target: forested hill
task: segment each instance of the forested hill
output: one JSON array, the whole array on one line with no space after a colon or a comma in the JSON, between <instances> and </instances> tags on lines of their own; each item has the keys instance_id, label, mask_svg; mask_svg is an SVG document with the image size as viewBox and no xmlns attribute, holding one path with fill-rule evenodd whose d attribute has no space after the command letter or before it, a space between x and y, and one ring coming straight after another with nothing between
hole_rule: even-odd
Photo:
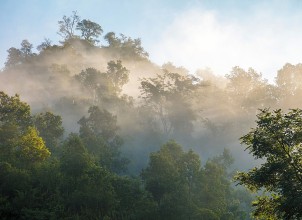
<instances>
[{"instance_id":1,"label":"forested hill","mask_svg":"<svg viewBox=\"0 0 302 220\"><path fill-rule=\"evenodd\" d=\"M81 19L75 12L70 16L64 16L58 23L58 33L62 38L59 44L54 44L48 38L35 48L28 40L23 40L19 48L9 47L5 66L0 73L0 146L1 155L0 178L0 217L4 219L169 219L249 219L251 197L248 193L231 185L232 172L236 167L250 168L254 162L237 140L252 128L259 108L285 109L302 107L302 65L286 64L279 70L274 84L269 84L261 75L251 68L246 70L236 66L223 77L214 75L210 70L199 70L193 74L184 68L168 63L159 66L151 62L140 40L111 32L104 34L101 25L86 19Z\"/></svg>"}]
</instances>

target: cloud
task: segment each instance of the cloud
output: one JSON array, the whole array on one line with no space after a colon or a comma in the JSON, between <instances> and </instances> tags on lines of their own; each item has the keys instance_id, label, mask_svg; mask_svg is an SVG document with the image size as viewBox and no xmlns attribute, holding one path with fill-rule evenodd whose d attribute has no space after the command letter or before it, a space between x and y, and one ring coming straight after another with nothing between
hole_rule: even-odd
<instances>
[{"instance_id":1,"label":"cloud","mask_svg":"<svg viewBox=\"0 0 302 220\"><path fill-rule=\"evenodd\" d=\"M283 13L279 16L275 10L262 7L254 9L249 15L231 16L220 16L218 11L211 10L193 9L188 10L177 16L161 35L160 39L152 45L150 50L151 60L157 63L162 63L171 61L177 65L183 66L194 72L196 69L208 67L212 69L215 74L224 75L228 73L233 66L239 66L245 68L251 67L262 73L264 77L273 82L278 70L287 62L294 63L301 62L302 54L302 27L298 21L302 19L302 15Z\"/></svg>"}]
</instances>

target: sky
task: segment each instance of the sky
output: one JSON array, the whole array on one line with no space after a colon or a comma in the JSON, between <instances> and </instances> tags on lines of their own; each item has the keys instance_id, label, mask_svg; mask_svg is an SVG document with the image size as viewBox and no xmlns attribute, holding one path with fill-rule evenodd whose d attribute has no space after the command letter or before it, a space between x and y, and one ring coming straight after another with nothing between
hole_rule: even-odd
<instances>
[{"instance_id":1,"label":"sky","mask_svg":"<svg viewBox=\"0 0 302 220\"><path fill-rule=\"evenodd\" d=\"M278 71L286 63L298 64L302 62L302 0L268 0L264 1L256 0L170 0L72 0L0 0L0 19L1 23L0 40L0 68L4 67L7 55L7 50L11 47L20 48L21 40L26 39L36 47L47 37L55 44L59 44L60 37L57 33L58 29L58 22L65 15L70 16L72 11L76 11L82 19L88 19L101 25L105 33L112 31L134 38L141 38L142 45L149 54L150 60L159 65L171 61L174 65L186 67L193 75L198 69L210 68L215 75L224 75L230 73L233 66L239 66L245 69L252 67L272 83Z\"/></svg>"}]
</instances>

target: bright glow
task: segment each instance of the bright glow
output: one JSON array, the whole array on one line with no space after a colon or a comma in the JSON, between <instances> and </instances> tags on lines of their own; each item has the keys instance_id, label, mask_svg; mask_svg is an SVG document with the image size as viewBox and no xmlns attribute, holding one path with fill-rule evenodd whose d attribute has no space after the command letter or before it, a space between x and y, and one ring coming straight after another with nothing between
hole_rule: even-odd
<instances>
[{"instance_id":1,"label":"bright glow","mask_svg":"<svg viewBox=\"0 0 302 220\"><path fill-rule=\"evenodd\" d=\"M215 74L224 75L228 73L234 65L246 68L252 67L257 71L262 73L264 77L272 81L281 67L288 62L295 64L301 62L302 54L302 24L293 21L301 20L302 17L298 18L289 17L285 19L280 19L272 12L258 9L255 14L249 16L249 20L222 20L215 11L206 11L198 9L186 11L175 18L162 34L160 39L154 43L150 51L151 59L157 63L162 63L170 61L179 66L183 66L193 72L200 68L210 67Z\"/></svg>"}]
</instances>

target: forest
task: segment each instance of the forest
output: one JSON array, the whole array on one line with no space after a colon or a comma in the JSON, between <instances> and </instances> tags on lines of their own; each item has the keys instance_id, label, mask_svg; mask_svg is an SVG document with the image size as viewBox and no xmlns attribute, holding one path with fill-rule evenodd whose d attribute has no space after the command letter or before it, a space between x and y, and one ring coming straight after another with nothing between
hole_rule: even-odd
<instances>
[{"instance_id":1,"label":"forest","mask_svg":"<svg viewBox=\"0 0 302 220\"><path fill-rule=\"evenodd\" d=\"M302 219L302 210L302 106L302 64L285 64L278 72L274 82L270 83L252 68L246 70L236 65L226 76L217 76L208 69L201 69L192 74L185 68L167 62L161 66L152 63L140 40L111 32L104 34L101 25L87 19L82 19L75 11L68 16L63 16L58 22L58 33L61 37L59 44L53 44L50 39L46 39L35 47L26 39L22 41L19 48L9 47L5 66L0 72L0 219L48 219L165 220Z\"/></svg>"}]
</instances>

